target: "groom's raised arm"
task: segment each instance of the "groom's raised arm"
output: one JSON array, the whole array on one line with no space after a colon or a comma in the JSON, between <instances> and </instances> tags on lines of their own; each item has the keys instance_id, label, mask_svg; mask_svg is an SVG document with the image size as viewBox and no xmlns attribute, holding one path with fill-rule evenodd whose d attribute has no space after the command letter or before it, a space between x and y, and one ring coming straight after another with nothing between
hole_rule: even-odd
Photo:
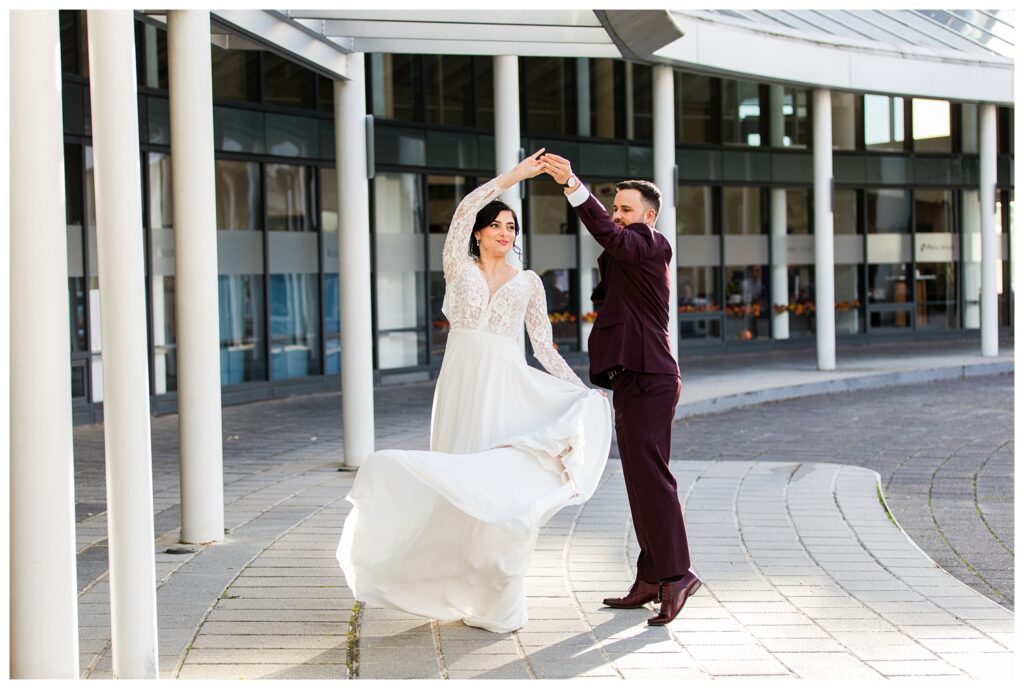
<instances>
[{"instance_id":1,"label":"groom's raised arm","mask_svg":"<svg viewBox=\"0 0 1024 689\"><path fill-rule=\"evenodd\" d=\"M613 221L604 207L572 173L569 161L551 154L547 154L543 157L558 161L560 174L564 174L567 179L561 179L549 169L548 173L558 182L564 185L571 179L577 179L576 187L565 188L566 197L589 232L602 247L618 259L628 262L638 262L654 248L653 237L645 238L651 232L644 226L644 232L640 233L621 228Z\"/></svg>"}]
</instances>

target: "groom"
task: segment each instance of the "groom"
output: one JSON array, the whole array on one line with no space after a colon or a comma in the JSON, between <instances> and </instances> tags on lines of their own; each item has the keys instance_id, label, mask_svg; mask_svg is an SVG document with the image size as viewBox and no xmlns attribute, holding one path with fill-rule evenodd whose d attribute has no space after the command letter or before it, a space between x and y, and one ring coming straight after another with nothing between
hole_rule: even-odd
<instances>
[{"instance_id":1,"label":"groom","mask_svg":"<svg viewBox=\"0 0 1024 689\"><path fill-rule=\"evenodd\" d=\"M675 619L689 597L701 586L701 580L691 569L685 529L674 477L668 469L672 424L681 389L679 368L671 352L669 340L669 284L673 255L667 240L653 227L661 206L661 193L653 183L640 180L618 182L611 218L602 205L572 173L570 161L548 152L542 156L546 172L564 187L565 195L590 233L605 248L598 260L601 278L591 297L600 310L589 341L591 383L614 390L615 429L629 502L640 551L636 580L625 597L604 599L605 606L635 609L653 601L661 601L660 613L647 621L651 625L665 625Z\"/></svg>"}]
</instances>

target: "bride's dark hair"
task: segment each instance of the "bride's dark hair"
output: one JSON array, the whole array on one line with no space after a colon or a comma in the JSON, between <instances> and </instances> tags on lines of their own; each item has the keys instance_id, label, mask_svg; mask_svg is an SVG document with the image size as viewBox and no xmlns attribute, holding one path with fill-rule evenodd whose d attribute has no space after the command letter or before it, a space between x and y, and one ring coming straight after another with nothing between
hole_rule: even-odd
<instances>
[{"instance_id":1,"label":"bride's dark hair","mask_svg":"<svg viewBox=\"0 0 1024 689\"><path fill-rule=\"evenodd\" d=\"M494 200L482 208L477 214L469 240L469 253L478 261L480 257L480 253L479 244L475 236L475 232L484 228L491 224L502 211L509 211L512 215L515 228L515 234L517 239L520 232L520 228L517 215L513 209L505 203L499 200ZM513 245L513 249L520 258L522 258L522 253L518 246Z\"/></svg>"}]
</instances>

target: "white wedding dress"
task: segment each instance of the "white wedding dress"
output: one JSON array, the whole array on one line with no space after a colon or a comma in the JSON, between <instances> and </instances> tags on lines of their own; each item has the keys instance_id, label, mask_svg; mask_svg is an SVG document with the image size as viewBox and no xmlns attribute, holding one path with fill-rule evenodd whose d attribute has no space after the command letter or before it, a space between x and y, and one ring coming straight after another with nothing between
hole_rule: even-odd
<instances>
[{"instance_id":1,"label":"white wedding dress","mask_svg":"<svg viewBox=\"0 0 1024 689\"><path fill-rule=\"evenodd\" d=\"M585 386L554 349L542 282L533 271L520 271L490 297L486 281L467 249L476 213L503 191L493 180L468 195L457 208L444 246L443 261L446 289L443 309L451 328L433 402L430 451L385 450L374 453L362 464L347 499L352 504L336 554L354 598L369 605L393 608L440 621L463 620L466 624L497 632L513 631L526 624L524 578L540 527L560 508L586 501L595 490L606 463L611 437L611 416L607 399ZM550 375L528 366L518 336L525 322L536 356Z\"/></svg>"}]
</instances>

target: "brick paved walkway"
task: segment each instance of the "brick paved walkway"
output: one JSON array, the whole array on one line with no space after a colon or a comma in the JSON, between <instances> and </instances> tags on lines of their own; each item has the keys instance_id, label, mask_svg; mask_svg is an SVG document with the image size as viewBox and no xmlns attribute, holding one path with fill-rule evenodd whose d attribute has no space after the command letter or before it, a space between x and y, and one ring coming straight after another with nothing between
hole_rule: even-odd
<instances>
[{"instance_id":1,"label":"brick paved walkway","mask_svg":"<svg viewBox=\"0 0 1024 689\"><path fill-rule=\"evenodd\" d=\"M153 419L154 475L161 675L180 678L506 677L608 676L615 677L819 676L825 670L845 677L947 674L980 677L1005 675L1013 614L986 600L931 564L889 520L878 500L875 470L880 471L892 512L912 532L921 507L899 505L928 476L932 513L947 543L1012 604L1012 589L963 545L976 537L940 526L980 514L991 529L988 541L1012 544L1012 522L1000 517L1012 503L1011 446L997 444L999 434L1013 438L995 410L1006 407L1008 376L938 384L920 404L914 388L892 388L791 401L685 420L677 425L675 463L697 567L707 583L674 624L659 630L643 625L650 611L613 611L601 607L600 598L629 584L635 551L618 461L611 461L598 494L587 505L558 514L542 533L527 584L531 622L516 634L498 635L372 608L358 611L333 558L353 474L336 471L341 444L338 395L321 395L225 409L225 494L228 535L224 543L179 556L164 552L175 545L178 518L176 416ZM75 429L83 677L110 677L101 426ZM431 385L378 389L378 447L425 447ZM978 414L962 424L947 407L967 399ZM962 501L965 472L977 477L978 501ZM938 417L946 443L932 442L922 423ZM844 435L835 419L843 418L864 437ZM786 420L798 419L802 433L793 441ZM972 433L986 420L998 433ZM902 410L908 423L886 426ZM895 454L882 452L887 433ZM971 430L953 443L956 428Z\"/></svg>"}]
</instances>

